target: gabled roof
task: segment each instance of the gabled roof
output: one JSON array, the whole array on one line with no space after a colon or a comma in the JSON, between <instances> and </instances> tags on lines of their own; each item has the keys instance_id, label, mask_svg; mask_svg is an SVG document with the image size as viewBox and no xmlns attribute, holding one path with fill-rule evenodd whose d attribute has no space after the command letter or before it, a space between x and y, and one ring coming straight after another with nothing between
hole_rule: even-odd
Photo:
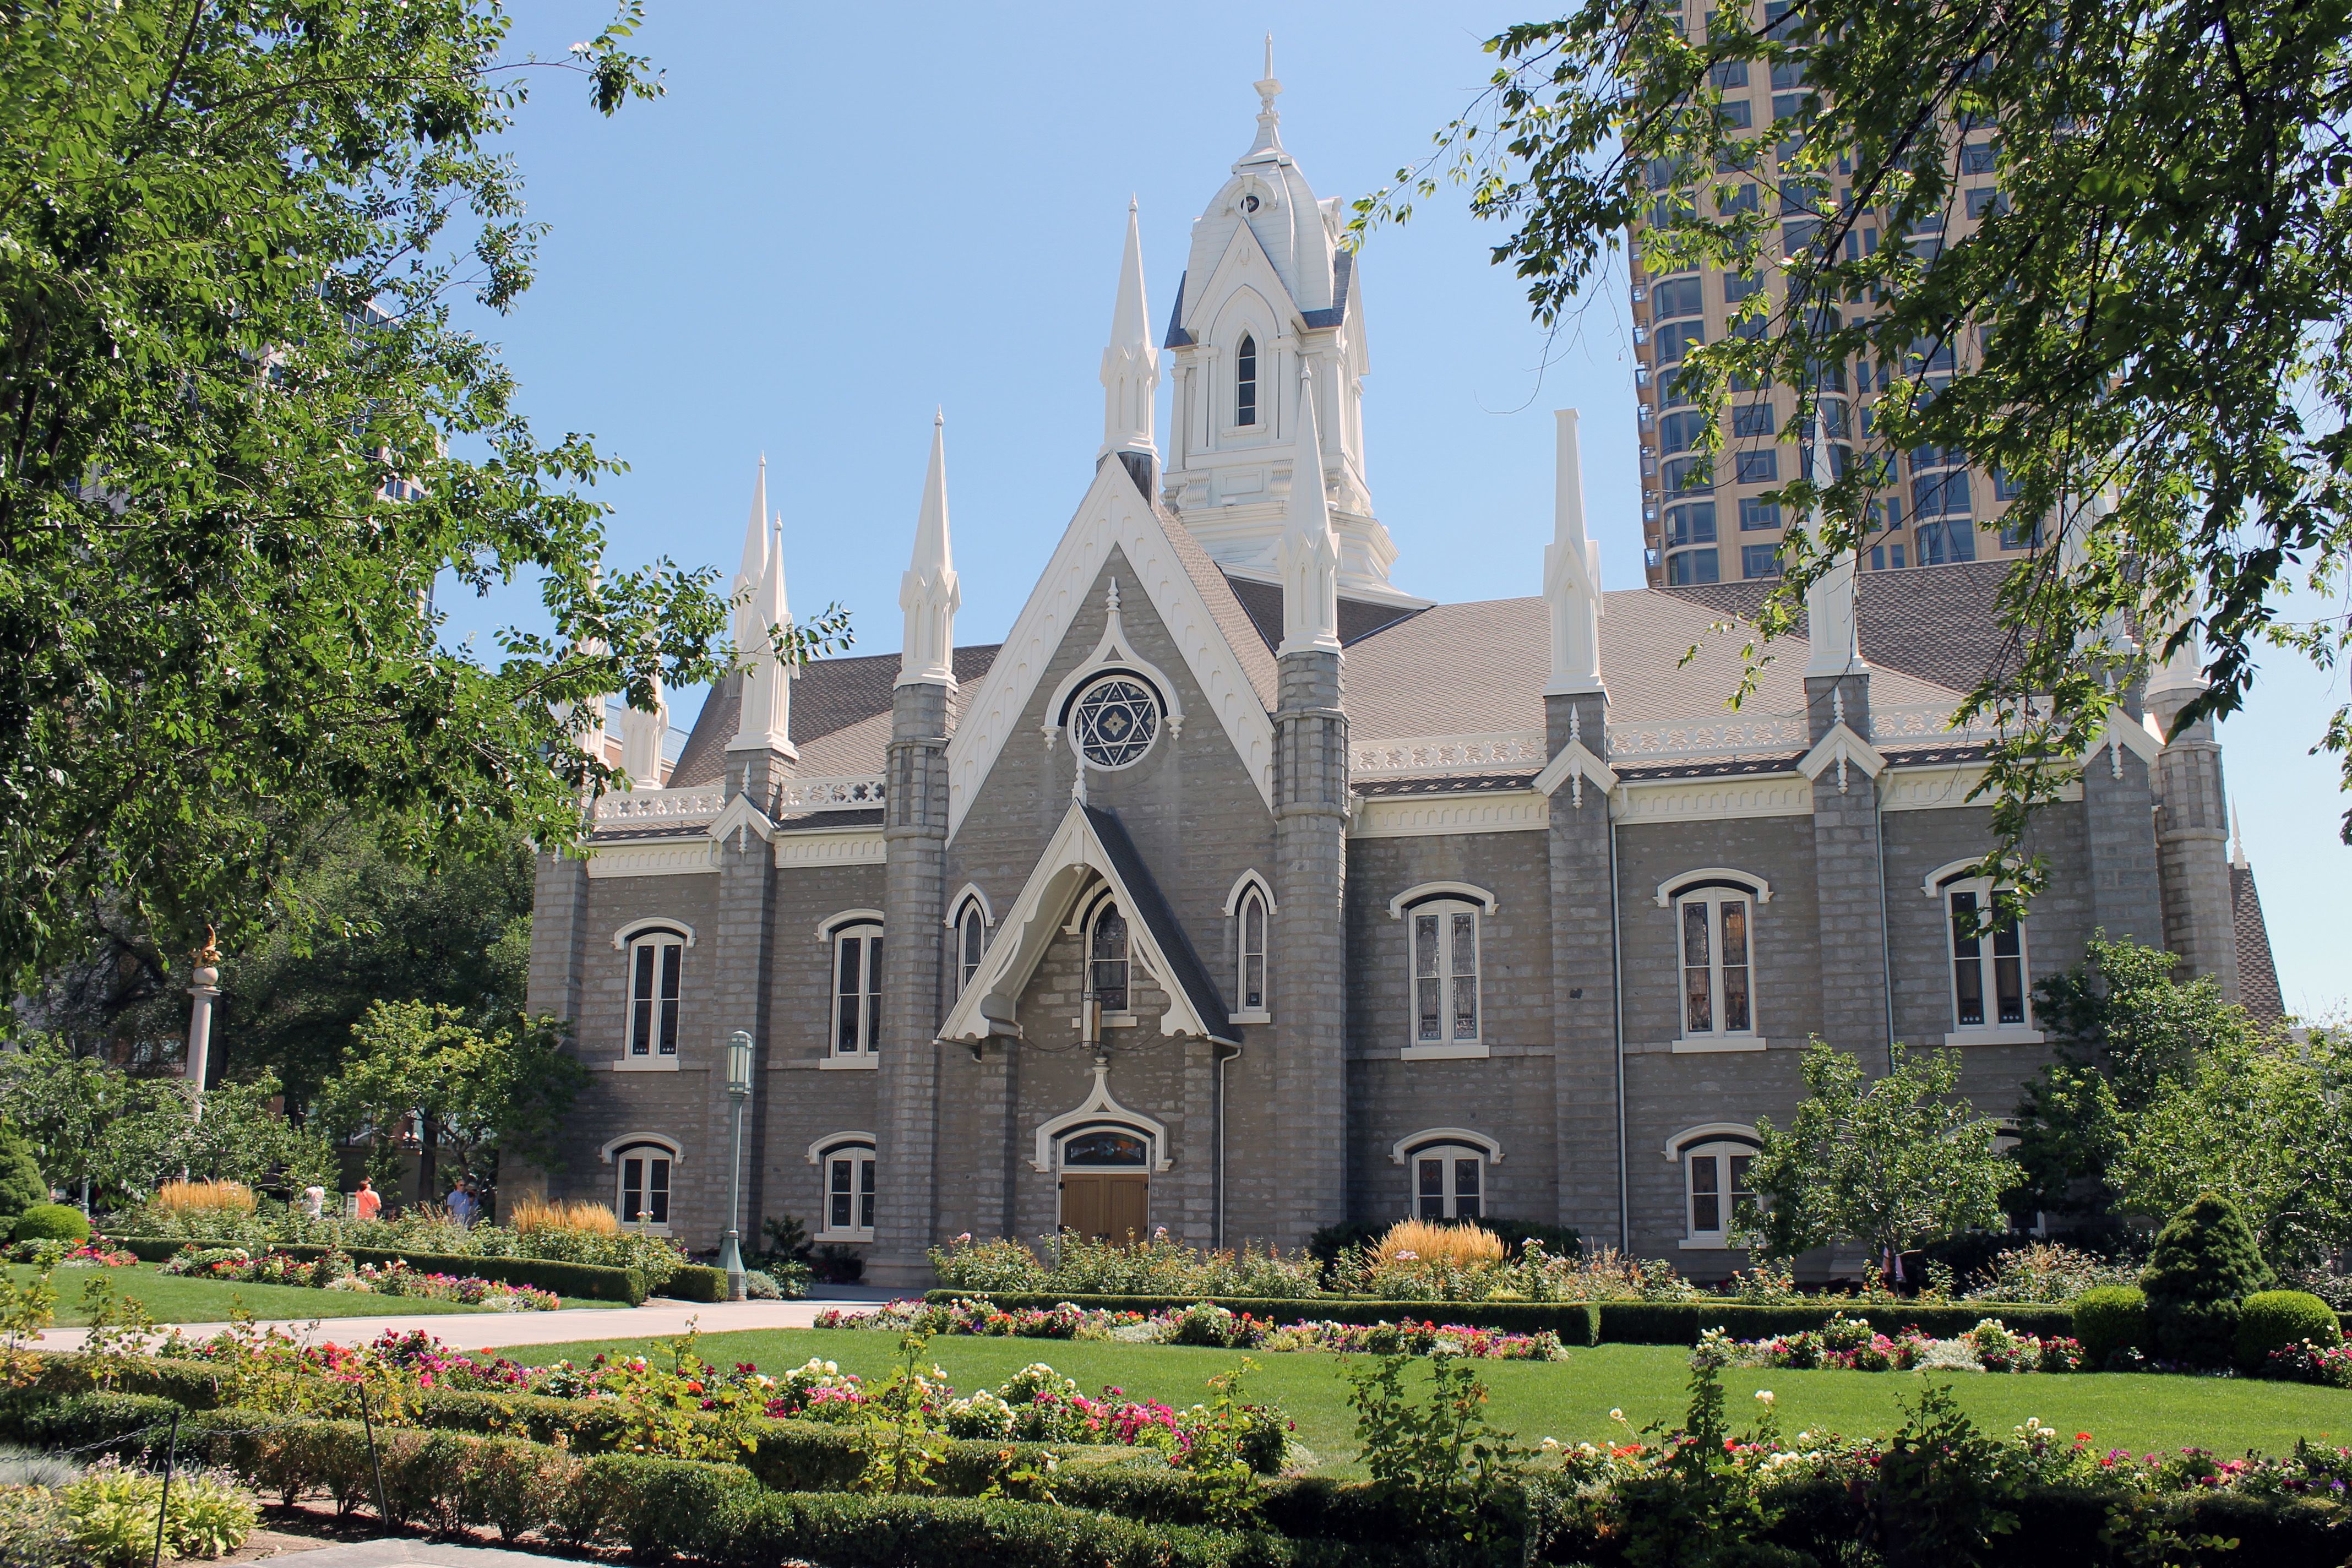
<instances>
[{"instance_id":1,"label":"gabled roof","mask_svg":"<svg viewBox=\"0 0 2352 1568\"><path fill-rule=\"evenodd\" d=\"M2283 995L2259 894L2249 865L2231 865L2231 897L2242 1005L2256 1018L2275 1023L2285 1016Z\"/></svg>"},{"instance_id":2,"label":"gabled roof","mask_svg":"<svg viewBox=\"0 0 2352 1568\"><path fill-rule=\"evenodd\" d=\"M801 758L797 772L806 777L877 774L884 769L898 654L818 659L803 668L792 685L791 733ZM724 776L725 752L740 724L740 675L730 675L711 688L667 784L669 789L717 784ZM978 645L956 649L953 667L960 685L968 686L984 677L996 656L998 645Z\"/></svg>"},{"instance_id":3,"label":"gabled roof","mask_svg":"<svg viewBox=\"0 0 2352 1568\"><path fill-rule=\"evenodd\" d=\"M1081 898L1098 884L1108 884L1130 919L1130 952L1161 985L1171 1003L1161 1020L1162 1034L1236 1043L1227 1006L1116 813L1073 802L1019 893L998 923L972 978L939 1028L939 1039L978 1043L994 1035L1020 1036L1017 1012L1020 995Z\"/></svg>"}]
</instances>

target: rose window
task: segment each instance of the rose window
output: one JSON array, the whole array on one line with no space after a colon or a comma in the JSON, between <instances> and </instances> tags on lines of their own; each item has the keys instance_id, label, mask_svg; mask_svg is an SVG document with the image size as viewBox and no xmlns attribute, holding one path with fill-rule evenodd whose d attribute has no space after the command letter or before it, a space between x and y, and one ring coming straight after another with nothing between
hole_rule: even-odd
<instances>
[{"instance_id":1,"label":"rose window","mask_svg":"<svg viewBox=\"0 0 2352 1568\"><path fill-rule=\"evenodd\" d=\"M1089 763L1103 770L1122 768L1139 761L1151 746L1160 723L1157 698L1144 683L1131 677L1111 676L1095 683L1081 695L1073 710L1072 725L1078 749Z\"/></svg>"}]
</instances>

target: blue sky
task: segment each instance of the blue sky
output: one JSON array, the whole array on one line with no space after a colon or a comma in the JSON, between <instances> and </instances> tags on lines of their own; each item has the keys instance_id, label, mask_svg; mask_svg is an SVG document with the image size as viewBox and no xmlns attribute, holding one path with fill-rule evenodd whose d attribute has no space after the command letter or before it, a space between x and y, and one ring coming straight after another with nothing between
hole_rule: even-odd
<instances>
[{"instance_id":1,"label":"blue sky","mask_svg":"<svg viewBox=\"0 0 2352 1568\"><path fill-rule=\"evenodd\" d=\"M1151 312L1164 324L1195 217L1252 138L1262 35L1274 31L1285 140L1319 195L1355 196L1381 186L1475 97L1493 66L1480 41L1531 12L1479 5L850 7L657 0L638 45L667 71L667 97L600 120L574 78L542 74L513 134L534 216L551 225L535 287L510 316L488 320L542 438L585 430L631 470L602 486L615 560L734 563L760 453L769 455L771 508L783 514L792 606L803 616L833 600L850 610L862 652L897 648L897 585L911 539L934 407L944 408L962 642L994 641L1007 627L1088 481L1102 426L1097 363L1109 321L1128 200L1139 202ZM1372 240L1360 265L1371 359L1364 416L1372 496L1399 548L1398 585L1448 601L1535 594L1550 529L1551 409L1580 408L1589 515L1612 586L1640 582L1636 445L1621 275L1555 340L1531 325L1517 281L1486 261L1496 235L1447 191ZM2324 1014L2352 998L2337 950L2352 921L2352 852L2337 842L2335 769L2305 752L2344 689L2279 656L2246 712L2225 724L2230 781L2265 897L2290 1006ZM610 15L593 0L518 0L515 51L555 57ZM535 601L520 593L443 600L455 637L533 618ZM674 697L676 722L691 722L691 693Z\"/></svg>"}]
</instances>

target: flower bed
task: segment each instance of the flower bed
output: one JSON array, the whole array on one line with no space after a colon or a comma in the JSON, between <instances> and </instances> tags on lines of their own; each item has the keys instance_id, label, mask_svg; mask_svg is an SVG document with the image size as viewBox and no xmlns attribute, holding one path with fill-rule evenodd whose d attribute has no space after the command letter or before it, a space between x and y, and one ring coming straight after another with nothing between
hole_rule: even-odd
<instances>
[{"instance_id":1,"label":"flower bed","mask_svg":"<svg viewBox=\"0 0 2352 1568\"><path fill-rule=\"evenodd\" d=\"M1459 1356L1476 1359L1556 1361L1566 1357L1559 1335L1547 1330L1524 1333L1411 1320L1361 1324L1303 1319L1286 1323L1205 1302L1150 1313L1058 1304L1052 1308L1000 1309L984 1298L966 1298L941 1303L901 1300L867 1314L828 1310L815 1319L817 1328L1202 1346L1283 1352L1314 1351Z\"/></svg>"},{"instance_id":2,"label":"flower bed","mask_svg":"<svg viewBox=\"0 0 2352 1568\"><path fill-rule=\"evenodd\" d=\"M274 1249L256 1257L240 1247L189 1247L164 1264L162 1272L187 1278L246 1284L268 1284L451 1301L504 1311L556 1310L562 1301L553 1292L530 1286L416 1268L404 1260L355 1265L346 1254L330 1251L312 1258Z\"/></svg>"},{"instance_id":3,"label":"flower bed","mask_svg":"<svg viewBox=\"0 0 2352 1568\"><path fill-rule=\"evenodd\" d=\"M1976 1370L1997 1373L2070 1373L2084 1370L2081 1343L2067 1336L2041 1337L2013 1332L1997 1319L1986 1318L1962 1335L1937 1340L1909 1327L1890 1337L1867 1322L1839 1314L1822 1328L1757 1342L1727 1342L1732 1365L1799 1370L1825 1369L1878 1372L1927 1369Z\"/></svg>"},{"instance_id":4,"label":"flower bed","mask_svg":"<svg viewBox=\"0 0 2352 1568\"><path fill-rule=\"evenodd\" d=\"M142 1261L134 1253L121 1248L95 1234L83 1242L74 1242L53 1239L36 1239L14 1243L6 1251L7 1261L42 1268L109 1268L135 1267Z\"/></svg>"}]
</instances>

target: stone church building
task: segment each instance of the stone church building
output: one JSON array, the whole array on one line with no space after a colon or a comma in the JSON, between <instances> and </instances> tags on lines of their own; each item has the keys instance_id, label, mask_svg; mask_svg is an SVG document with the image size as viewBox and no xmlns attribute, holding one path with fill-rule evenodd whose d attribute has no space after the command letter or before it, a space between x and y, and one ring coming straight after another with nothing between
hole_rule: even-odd
<instances>
[{"instance_id":1,"label":"stone church building","mask_svg":"<svg viewBox=\"0 0 2352 1568\"><path fill-rule=\"evenodd\" d=\"M1555 1223L1706 1277L1745 1262L1726 1243L1761 1116L1784 1122L1801 1097L1800 1051L1816 1035L1883 1069L1890 1042L1963 1048L1968 1091L2000 1114L2047 1055L2027 999L2098 930L2168 945L2230 994L2277 1005L2250 873L2229 854L2219 748L2209 726L2168 722L2198 688L2193 667L2159 668L2034 830L2055 875L2023 922L1976 937L1954 918L1991 896L1968 871L1991 843L1988 807L1969 802L1983 742L1947 722L1995 651L1998 563L1832 577L1737 714L1741 639L1717 625L1755 611L1763 584L1602 592L1579 481L1575 415L1559 415L1556 532L1520 599L1437 605L1391 584L1398 550L1374 511L1363 443L1364 319L1341 202L1318 201L1282 142L1268 79L1255 141L1198 219L1165 331L1151 333L1133 215L1102 370L1106 429L1074 511L1003 644L959 647L942 437L936 430L902 602L901 654L751 666L713 690L662 788L657 744L624 733L641 786L601 799L586 856L541 861L529 1005L568 1017L593 1079L550 1186L708 1248L728 1226L730 1036L753 1041L740 1225L785 1214L866 1256L869 1280L913 1285L942 1237L1167 1230L1191 1243L1297 1245L1342 1218L1491 1215ZM762 478L737 577L739 647L789 614ZM1165 452L1155 437L1163 375L1171 404Z\"/></svg>"}]
</instances>

